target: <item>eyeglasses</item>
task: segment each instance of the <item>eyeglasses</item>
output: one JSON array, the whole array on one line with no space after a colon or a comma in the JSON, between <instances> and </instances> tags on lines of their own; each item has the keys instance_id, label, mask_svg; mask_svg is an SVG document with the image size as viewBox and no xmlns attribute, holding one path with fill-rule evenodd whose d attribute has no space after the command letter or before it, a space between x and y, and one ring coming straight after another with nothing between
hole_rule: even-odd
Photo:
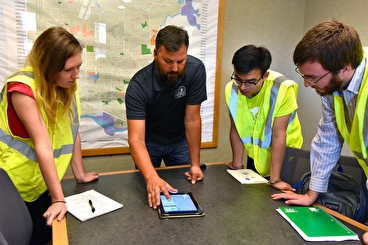
<instances>
[{"instance_id":1,"label":"eyeglasses","mask_svg":"<svg viewBox=\"0 0 368 245\"><path fill-rule=\"evenodd\" d=\"M299 71L298 67L296 67L295 70L297 74L301 77L314 85L315 85L326 76L330 73L332 72L330 71L328 72L324 75L316 80L314 80L304 75Z\"/></svg>"},{"instance_id":2,"label":"eyeglasses","mask_svg":"<svg viewBox=\"0 0 368 245\"><path fill-rule=\"evenodd\" d=\"M239 87L243 84L244 84L247 89L252 88L261 80L263 76L261 76L257 81L256 79L248 80L244 81L240 79L240 78L236 76L235 71L234 71L231 77L231 79L235 85Z\"/></svg>"}]
</instances>

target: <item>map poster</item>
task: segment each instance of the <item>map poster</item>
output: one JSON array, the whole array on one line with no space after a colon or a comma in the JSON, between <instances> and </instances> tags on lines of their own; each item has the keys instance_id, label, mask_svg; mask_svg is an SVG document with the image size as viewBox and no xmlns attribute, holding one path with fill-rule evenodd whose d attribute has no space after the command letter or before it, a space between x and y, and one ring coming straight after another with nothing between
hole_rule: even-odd
<instances>
[{"instance_id":1,"label":"map poster","mask_svg":"<svg viewBox=\"0 0 368 245\"><path fill-rule=\"evenodd\" d=\"M82 112L80 129L83 151L94 154L125 153L129 152L127 137L127 125L125 107L125 92L129 84L130 79L138 70L152 62L156 34L163 27L171 24L184 27L188 32L190 39L188 53L202 60L205 64L207 75L207 99L201 106L202 126L202 147L213 147L217 145L217 134L215 130L217 110L215 106L218 99L216 93L216 79L218 42L219 2L224 0L66 0L1 0L0 13L0 83L1 87L9 74L22 67L26 57L35 39L46 29L52 26L64 26L84 44L83 59L78 86L81 100Z\"/></svg>"}]
</instances>

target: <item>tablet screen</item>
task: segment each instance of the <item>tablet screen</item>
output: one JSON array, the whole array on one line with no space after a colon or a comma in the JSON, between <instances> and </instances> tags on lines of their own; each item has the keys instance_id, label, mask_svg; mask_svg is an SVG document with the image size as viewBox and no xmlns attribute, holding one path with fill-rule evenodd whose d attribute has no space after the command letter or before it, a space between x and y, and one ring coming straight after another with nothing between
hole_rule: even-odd
<instances>
[{"instance_id":1,"label":"tablet screen","mask_svg":"<svg viewBox=\"0 0 368 245\"><path fill-rule=\"evenodd\" d=\"M199 206L192 193L188 192L189 193L180 193L170 194L171 198L169 202L163 194L160 195L161 203L159 213L160 215L166 217L164 218L168 218L168 216L182 216L180 217L193 215L196 216L203 216L203 212Z\"/></svg>"},{"instance_id":2,"label":"tablet screen","mask_svg":"<svg viewBox=\"0 0 368 245\"><path fill-rule=\"evenodd\" d=\"M171 199L169 202L164 195L160 195L161 201L161 205L163 206L163 210L165 213L176 212L197 212L198 210L192 199L188 193L183 193L185 194L179 194L171 195Z\"/></svg>"}]
</instances>

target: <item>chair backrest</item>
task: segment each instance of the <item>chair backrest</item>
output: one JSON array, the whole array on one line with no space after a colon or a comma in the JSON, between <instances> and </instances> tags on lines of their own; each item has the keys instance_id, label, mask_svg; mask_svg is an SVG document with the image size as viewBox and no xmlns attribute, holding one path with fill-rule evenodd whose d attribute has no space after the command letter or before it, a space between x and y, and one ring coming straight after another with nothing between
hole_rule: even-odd
<instances>
[{"instance_id":1,"label":"chair backrest","mask_svg":"<svg viewBox=\"0 0 368 245\"><path fill-rule=\"evenodd\" d=\"M21 245L28 245L31 238L33 226L31 217L27 208L24 202L16 188L6 172L0 168L0 245L10 245L14 244Z\"/></svg>"},{"instance_id":2,"label":"chair backrest","mask_svg":"<svg viewBox=\"0 0 368 245\"><path fill-rule=\"evenodd\" d=\"M292 185L298 184L305 173L310 171L310 151L300 149L292 148L287 148L282 170L281 174L281 178L287 182ZM340 156L339 161L343 168L343 172L352 176L359 184L363 186L365 191L367 191L366 184L367 179L363 170L354 156ZM337 163L333 171L337 171L338 165Z\"/></svg>"},{"instance_id":3,"label":"chair backrest","mask_svg":"<svg viewBox=\"0 0 368 245\"><path fill-rule=\"evenodd\" d=\"M288 147L285 156L282 171L280 176L282 180L288 183L292 186L298 184L301 180L301 178L304 174L305 173L310 171L310 152L305 150L294 148L292 148Z\"/></svg>"},{"instance_id":4,"label":"chair backrest","mask_svg":"<svg viewBox=\"0 0 368 245\"><path fill-rule=\"evenodd\" d=\"M366 186L366 179L367 179L364 172L356 158L352 156L341 156L339 160L340 164L341 163L343 170L343 172L348 174L352 176L357 182L363 186L365 190L367 189Z\"/></svg>"},{"instance_id":5,"label":"chair backrest","mask_svg":"<svg viewBox=\"0 0 368 245\"><path fill-rule=\"evenodd\" d=\"M287 182L293 186L299 184L305 172L310 172L310 152L305 150L298 149L292 148L287 148L282 170L281 175L281 179ZM363 170L355 157L351 156L340 156L339 161L341 164L343 172L353 177L358 183L362 188L365 197L368 197L368 191L366 186L366 182L367 178ZM364 213L367 218L368 210L368 204L361 204L361 209L362 207L365 209ZM338 172L339 164L336 164L333 170L334 171ZM365 198L366 203L367 202L367 198Z\"/></svg>"}]
</instances>

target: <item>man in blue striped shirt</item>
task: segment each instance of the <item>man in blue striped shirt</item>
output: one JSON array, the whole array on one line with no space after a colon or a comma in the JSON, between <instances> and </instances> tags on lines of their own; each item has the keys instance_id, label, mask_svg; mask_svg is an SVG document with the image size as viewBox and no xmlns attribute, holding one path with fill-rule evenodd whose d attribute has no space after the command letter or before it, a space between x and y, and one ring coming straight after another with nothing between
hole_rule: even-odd
<instances>
[{"instance_id":1,"label":"man in blue striped shirt","mask_svg":"<svg viewBox=\"0 0 368 245\"><path fill-rule=\"evenodd\" d=\"M294 62L297 66L296 71L304 80L304 86L313 88L321 96L322 104L322 118L319 123L318 131L312 142L310 159L311 163L311 182L307 194L283 193L271 195L274 200L287 199L285 203L290 204L308 206L315 202L319 194L327 191L328 183L332 170L339 159L344 141L348 144L367 176L368 172L367 164L368 160L368 110L366 106L368 93L368 72L366 59L358 33L351 27L335 20L329 20L318 25L309 30L296 47L293 56Z\"/></svg>"}]
</instances>

